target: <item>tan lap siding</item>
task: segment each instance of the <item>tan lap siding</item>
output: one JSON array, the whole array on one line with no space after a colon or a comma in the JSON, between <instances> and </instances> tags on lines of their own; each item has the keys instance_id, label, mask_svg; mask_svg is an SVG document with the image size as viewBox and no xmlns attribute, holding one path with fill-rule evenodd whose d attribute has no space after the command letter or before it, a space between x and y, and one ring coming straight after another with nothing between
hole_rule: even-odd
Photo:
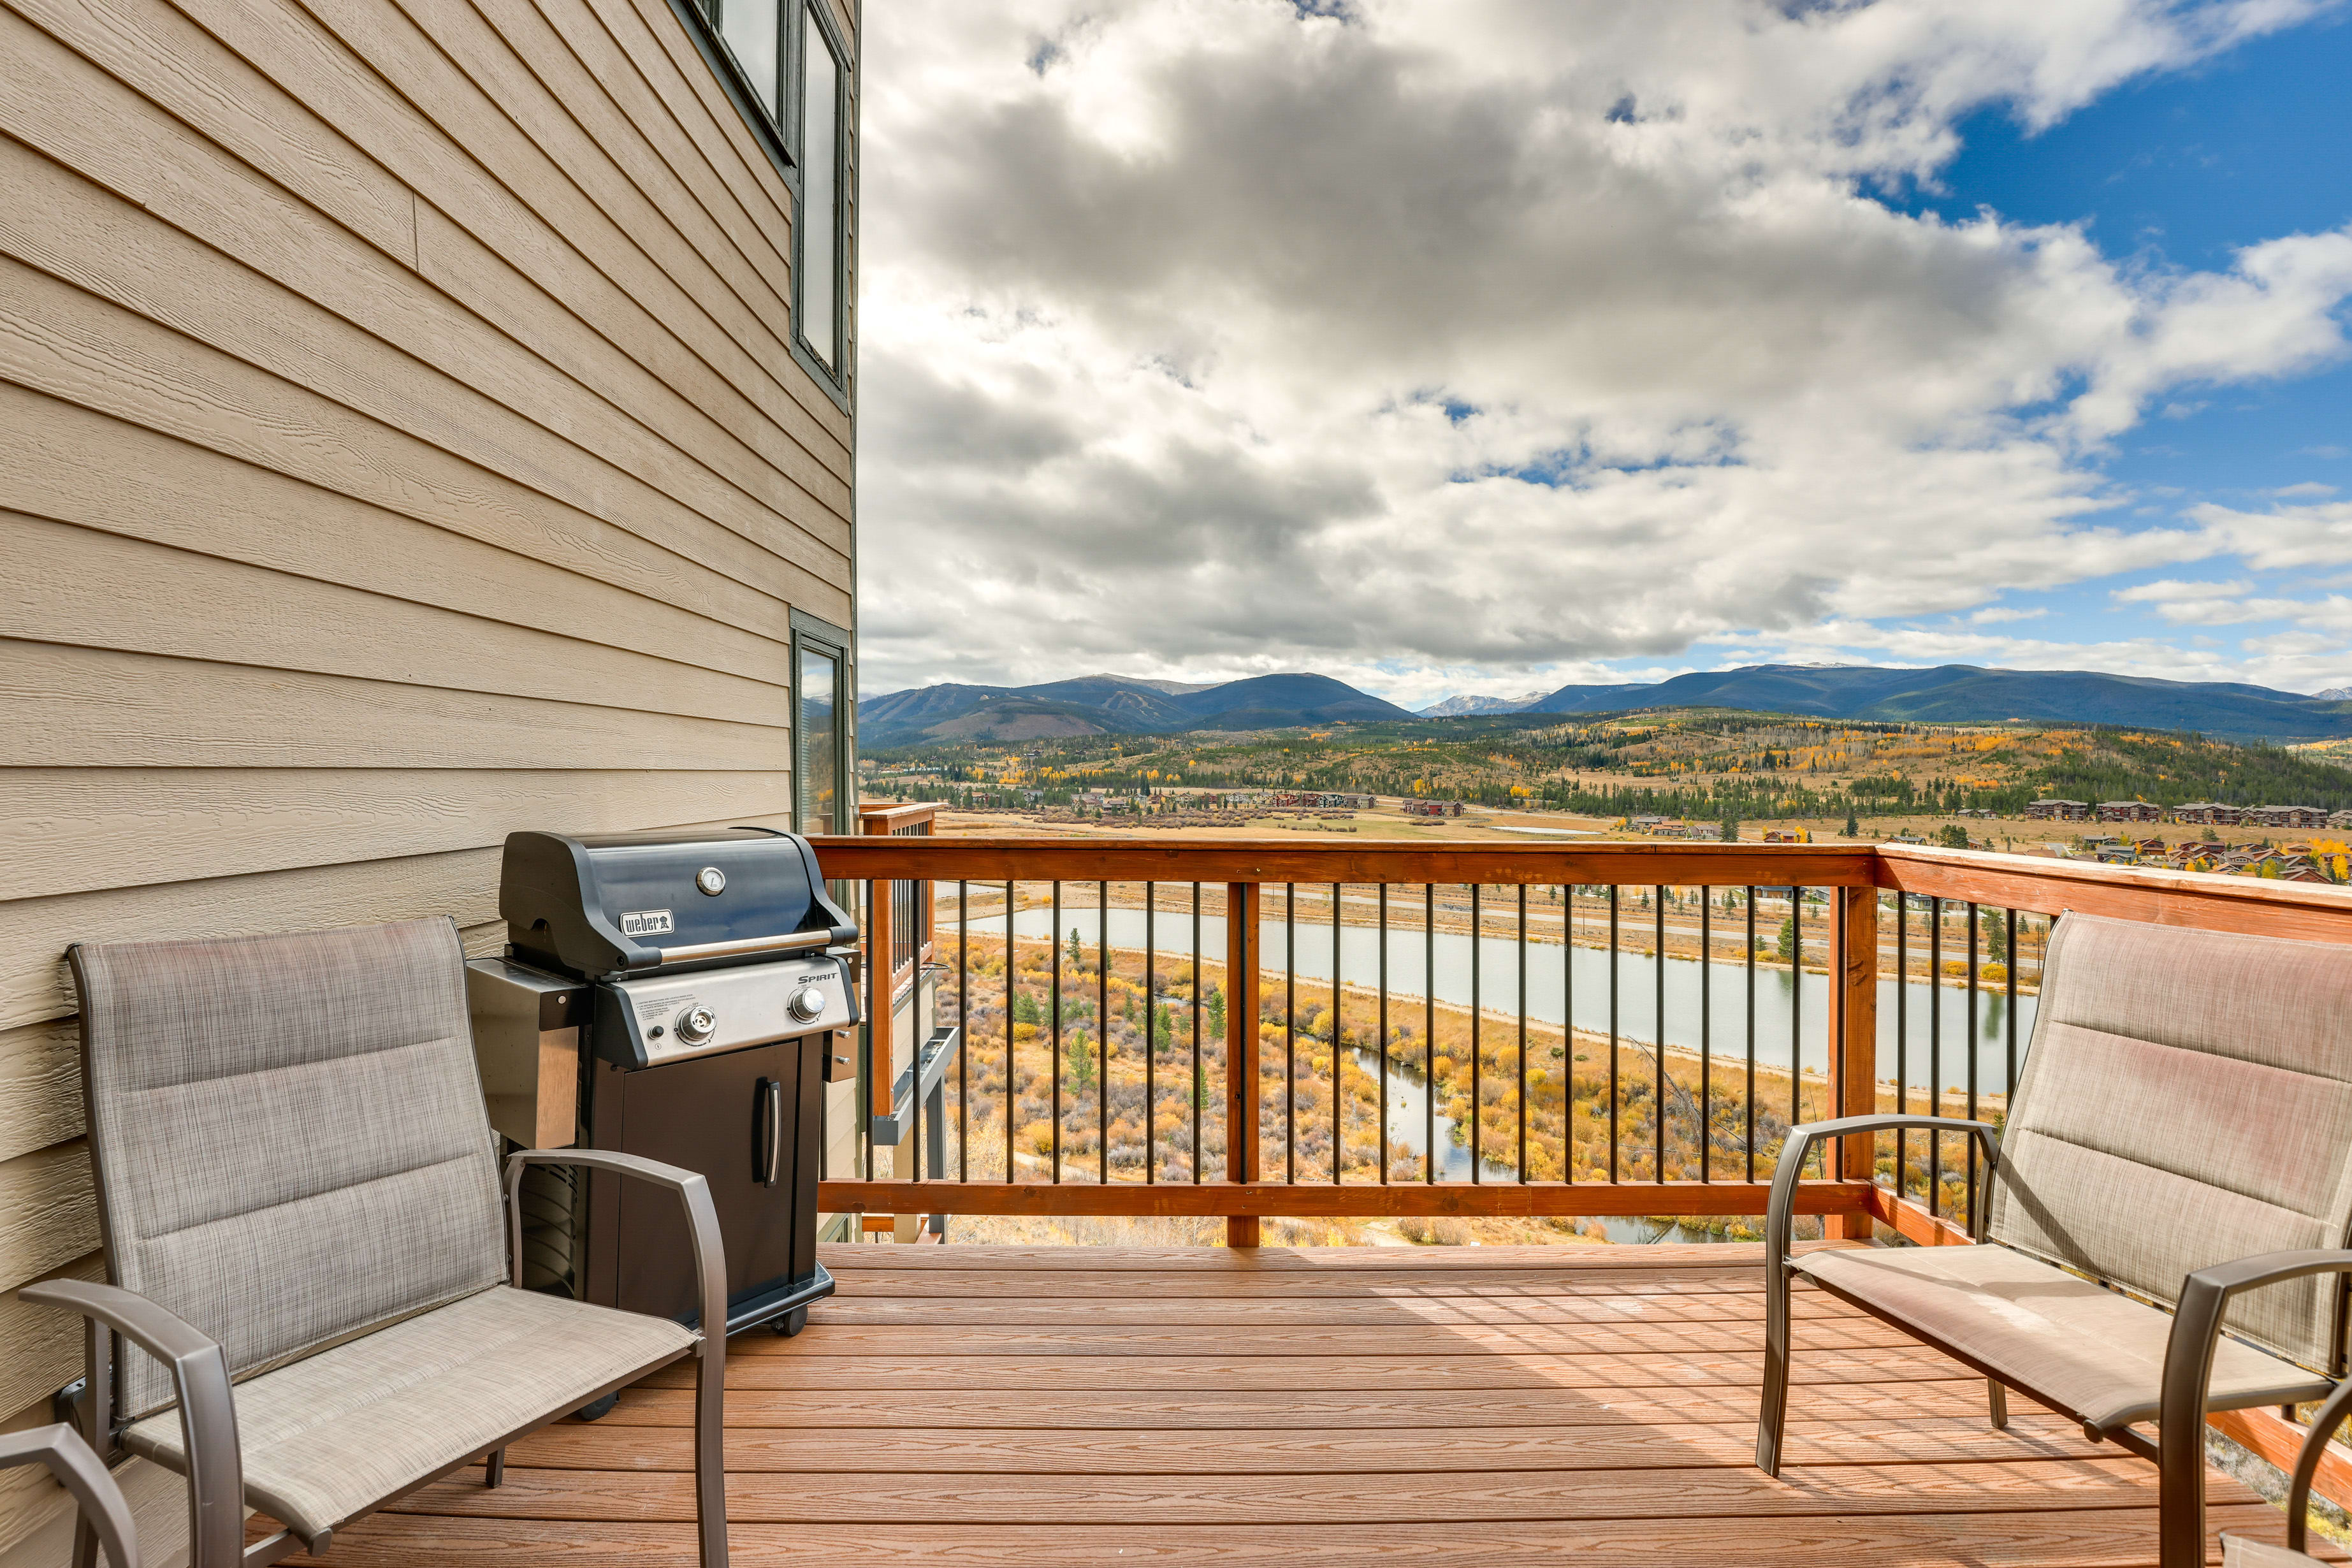
<instances>
[{"instance_id":1,"label":"tan lap siding","mask_svg":"<svg viewBox=\"0 0 2352 1568\"><path fill-rule=\"evenodd\" d=\"M497 950L496 848L506 831L790 821L791 612L852 625L852 423L791 359L790 193L663 0L551 0L489 9L446 0L0 0L0 573L12 587L0 600L0 1429L35 1423L80 1365L79 1329L12 1300L31 1279L99 1272L65 944L451 915L472 952ZM0 1483L0 1564L48 1561L62 1494L20 1471ZM178 1492L134 1465L124 1475L161 1556L176 1548Z\"/></svg>"}]
</instances>

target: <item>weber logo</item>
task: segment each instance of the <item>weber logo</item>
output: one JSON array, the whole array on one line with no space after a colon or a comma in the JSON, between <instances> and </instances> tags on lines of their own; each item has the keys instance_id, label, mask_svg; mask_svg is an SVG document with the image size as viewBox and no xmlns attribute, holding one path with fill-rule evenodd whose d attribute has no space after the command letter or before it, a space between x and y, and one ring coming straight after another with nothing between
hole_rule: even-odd
<instances>
[{"instance_id":1,"label":"weber logo","mask_svg":"<svg viewBox=\"0 0 2352 1568\"><path fill-rule=\"evenodd\" d=\"M668 910L624 912L620 918L620 928L624 935L633 937L671 934L674 931L672 912Z\"/></svg>"}]
</instances>

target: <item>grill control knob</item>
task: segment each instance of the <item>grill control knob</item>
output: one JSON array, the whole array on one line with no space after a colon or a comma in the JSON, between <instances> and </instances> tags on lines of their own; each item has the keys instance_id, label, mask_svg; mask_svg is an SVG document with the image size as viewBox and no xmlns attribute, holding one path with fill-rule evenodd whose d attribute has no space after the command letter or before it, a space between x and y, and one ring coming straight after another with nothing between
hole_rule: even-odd
<instances>
[{"instance_id":1,"label":"grill control knob","mask_svg":"<svg viewBox=\"0 0 2352 1568\"><path fill-rule=\"evenodd\" d=\"M824 992L813 985L802 987L791 997L788 1005L794 1017L803 1022L814 1021L823 1015L825 1005Z\"/></svg>"},{"instance_id":2,"label":"grill control knob","mask_svg":"<svg viewBox=\"0 0 2352 1568\"><path fill-rule=\"evenodd\" d=\"M695 1005L684 1009L676 1018L674 1026L677 1037L687 1043L698 1045L709 1042L715 1033L717 1021L715 1014L706 1006Z\"/></svg>"}]
</instances>

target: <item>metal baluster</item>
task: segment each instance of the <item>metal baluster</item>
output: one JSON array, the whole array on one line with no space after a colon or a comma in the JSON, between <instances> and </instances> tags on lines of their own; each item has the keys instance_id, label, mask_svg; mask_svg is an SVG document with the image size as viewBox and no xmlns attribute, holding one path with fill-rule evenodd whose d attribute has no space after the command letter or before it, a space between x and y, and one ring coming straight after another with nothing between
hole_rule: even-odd
<instances>
[{"instance_id":1,"label":"metal baluster","mask_svg":"<svg viewBox=\"0 0 2352 1568\"><path fill-rule=\"evenodd\" d=\"M1802 924L1802 889L1793 885L1789 889L1792 940L1790 1028L1791 1086L1791 1126L1801 1124L1804 1120L1801 1102L1801 982L1804 933Z\"/></svg>"},{"instance_id":2,"label":"metal baluster","mask_svg":"<svg viewBox=\"0 0 2352 1568\"><path fill-rule=\"evenodd\" d=\"M1907 1026L1909 894L1895 893L1895 1019L1898 1111L1908 1115L1912 1108L1908 1089L1908 1032ZM1896 1146L1895 1189L1898 1197L1907 1195L1907 1130L1897 1128L1895 1134Z\"/></svg>"},{"instance_id":3,"label":"metal baluster","mask_svg":"<svg viewBox=\"0 0 2352 1568\"><path fill-rule=\"evenodd\" d=\"M1343 998L1340 987L1342 920L1342 886L1336 883L1331 886L1332 952L1331 995L1332 999L1332 1031L1330 1045L1333 1154L1332 1180L1335 1185L1342 1181L1344 1132L1342 1102L1343 1068Z\"/></svg>"},{"instance_id":4,"label":"metal baluster","mask_svg":"<svg viewBox=\"0 0 2352 1568\"><path fill-rule=\"evenodd\" d=\"M1942 1114L1944 1099L1940 1063L1942 897L1931 896L1927 906L1929 922L1929 1048L1928 1079L1929 1105L1927 1114L1937 1116ZM1931 1131L1927 1135L1928 1159L1928 1206L1931 1216L1939 1213L1942 1136Z\"/></svg>"},{"instance_id":5,"label":"metal baluster","mask_svg":"<svg viewBox=\"0 0 2352 1568\"><path fill-rule=\"evenodd\" d=\"M1006 942L1004 958L1005 987L1005 1115L1004 1138L1006 1182L1014 1180L1015 1056L1013 1027L1014 924L1014 883L1009 880L1005 885Z\"/></svg>"},{"instance_id":6,"label":"metal baluster","mask_svg":"<svg viewBox=\"0 0 2352 1568\"><path fill-rule=\"evenodd\" d=\"M1145 1038L1144 1123L1145 1138L1144 1179L1147 1185L1155 1183L1158 1153L1154 1131L1158 1006L1155 980L1155 956L1156 882L1146 881Z\"/></svg>"},{"instance_id":7,"label":"metal baluster","mask_svg":"<svg viewBox=\"0 0 2352 1568\"><path fill-rule=\"evenodd\" d=\"M969 1039L969 927L968 882L960 879L956 885L959 909L958 931L958 1020L960 1039ZM957 1058L958 1091L958 1138L959 1180L969 1182L969 1092L967 1064L969 1053L959 1049Z\"/></svg>"},{"instance_id":8,"label":"metal baluster","mask_svg":"<svg viewBox=\"0 0 2352 1568\"><path fill-rule=\"evenodd\" d=\"M1425 1009L1423 1061L1425 1182L1433 1185L1438 1179L1438 1157L1434 1142L1434 1041L1436 1016L1434 973L1435 934L1435 911L1434 884L1424 884L1424 974Z\"/></svg>"},{"instance_id":9,"label":"metal baluster","mask_svg":"<svg viewBox=\"0 0 2352 1568\"><path fill-rule=\"evenodd\" d=\"M1653 1061L1654 1072L1654 1150L1653 1182L1665 1182L1664 1158L1669 1087L1664 1056L1665 1035L1666 886L1659 885L1654 888L1654 914Z\"/></svg>"},{"instance_id":10,"label":"metal baluster","mask_svg":"<svg viewBox=\"0 0 2352 1568\"><path fill-rule=\"evenodd\" d=\"M1202 1181L1202 1102L1205 1095L1202 1057L1202 884L1192 883L1192 939L1191 1077L1188 1083L1191 1132L1191 1178L1196 1185Z\"/></svg>"},{"instance_id":11,"label":"metal baluster","mask_svg":"<svg viewBox=\"0 0 2352 1568\"><path fill-rule=\"evenodd\" d=\"M1378 885L1378 1018L1379 1181L1383 1186L1390 1184L1389 1072L1390 1058L1388 915L1389 885L1384 882Z\"/></svg>"},{"instance_id":12,"label":"metal baluster","mask_svg":"<svg viewBox=\"0 0 2352 1568\"><path fill-rule=\"evenodd\" d=\"M1296 1087L1297 977L1295 907L1297 884L1285 884L1285 958L1286 963L1285 1006L1285 1091L1286 1183L1296 1184L1297 1121L1296 1117Z\"/></svg>"},{"instance_id":13,"label":"metal baluster","mask_svg":"<svg viewBox=\"0 0 2352 1568\"><path fill-rule=\"evenodd\" d=\"M2004 1123L2016 1088L2018 1028L2017 1007L2017 973L2019 968L2017 911L2013 909L2005 910L2004 979L2006 996L2005 1029L2006 1047L2003 1120Z\"/></svg>"},{"instance_id":14,"label":"metal baluster","mask_svg":"<svg viewBox=\"0 0 2352 1568\"><path fill-rule=\"evenodd\" d=\"M1756 1142L1755 1124L1757 1059L1757 937L1755 886L1746 884L1743 890L1746 945L1746 972L1745 1157L1745 1181L1753 1185L1756 1180Z\"/></svg>"},{"instance_id":15,"label":"metal baluster","mask_svg":"<svg viewBox=\"0 0 2352 1568\"><path fill-rule=\"evenodd\" d=\"M1050 1092L1051 1120L1049 1149L1052 1168L1051 1182L1060 1184L1063 1173L1062 1135L1064 1116L1062 1083L1064 1067L1062 945L1060 932L1062 883L1057 879L1049 885L1049 933L1052 942L1051 973L1053 989L1050 1012Z\"/></svg>"},{"instance_id":16,"label":"metal baluster","mask_svg":"<svg viewBox=\"0 0 2352 1568\"><path fill-rule=\"evenodd\" d=\"M1973 1122L1979 1116L1979 912L1978 904L1970 900L1967 907L1967 932L1969 947L1966 964L1967 995L1965 1009L1967 1052L1967 1117ZM1978 1156L1978 1141L1972 1136L1968 1139L1967 1224L1974 1234Z\"/></svg>"},{"instance_id":17,"label":"metal baluster","mask_svg":"<svg viewBox=\"0 0 2352 1568\"><path fill-rule=\"evenodd\" d=\"M1518 1002L1517 1114L1517 1178L1523 1185L1528 1180L1528 886L1521 882L1517 888L1517 986Z\"/></svg>"},{"instance_id":18,"label":"metal baluster","mask_svg":"<svg viewBox=\"0 0 2352 1568\"><path fill-rule=\"evenodd\" d=\"M1469 1144L1472 1184L1483 1183L1482 1103L1483 1075L1482 1052L1482 951L1483 920L1481 905L1482 883L1469 883L1471 978L1470 1053L1471 1057L1470 1136Z\"/></svg>"},{"instance_id":19,"label":"metal baluster","mask_svg":"<svg viewBox=\"0 0 2352 1568\"><path fill-rule=\"evenodd\" d=\"M1620 889L1614 884L1608 884L1608 1015L1610 1047L1608 1121L1609 1180L1612 1184L1620 1181L1620 1039L1619 996Z\"/></svg>"},{"instance_id":20,"label":"metal baluster","mask_svg":"<svg viewBox=\"0 0 2352 1568\"><path fill-rule=\"evenodd\" d=\"M1561 884L1561 901L1563 912L1562 975L1563 988L1562 1055L1564 1124L1561 1154L1563 1180L1572 1184L1576 1179L1574 1147L1574 1017L1573 994L1574 907L1576 889L1573 884Z\"/></svg>"},{"instance_id":21,"label":"metal baluster","mask_svg":"<svg viewBox=\"0 0 2352 1568\"><path fill-rule=\"evenodd\" d=\"M1098 1184L1108 1184L1108 1132L1111 1040L1108 1002L1108 990L1111 966L1108 941L1108 884L1107 879L1098 883L1098 977L1097 1078L1098 1139L1097 1147Z\"/></svg>"},{"instance_id":22,"label":"metal baluster","mask_svg":"<svg viewBox=\"0 0 2352 1568\"><path fill-rule=\"evenodd\" d=\"M861 1130L858 1140L863 1148L863 1175L867 1182L876 1179L876 1159L871 1134L873 1111L871 1103L876 1016L885 1010L877 1002L887 1003L887 980L877 984L873 920L876 883L870 879L862 883L864 902L860 949L865 963L864 982L866 994L866 1019L862 1031L864 1067L860 1074L859 1090L866 1101L859 1108L856 1124Z\"/></svg>"},{"instance_id":23,"label":"metal baluster","mask_svg":"<svg viewBox=\"0 0 2352 1568\"><path fill-rule=\"evenodd\" d=\"M1699 1180L1703 1184L1711 1181L1711 975L1712 972L1711 914L1712 885L1701 885L1699 915L1701 1047L1701 1092L1699 1098L1700 1125L1698 1131Z\"/></svg>"}]
</instances>

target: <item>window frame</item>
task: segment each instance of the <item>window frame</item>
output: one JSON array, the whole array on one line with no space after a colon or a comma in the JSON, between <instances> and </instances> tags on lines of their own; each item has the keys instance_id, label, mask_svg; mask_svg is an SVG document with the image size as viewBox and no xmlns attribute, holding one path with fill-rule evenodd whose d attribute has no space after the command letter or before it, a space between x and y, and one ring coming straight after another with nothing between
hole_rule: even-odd
<instances>
[{"instance_id":1,"label":"window frame","mask_svg":"<svg viewBox=\"0 0 2352 1568\"><path fill-rule=\"evenodd\" d=\"M777 116L760 106L755 87L723 35L718 16L706 7L705 0L668 0L671 7L719 83L798 199L798 163ZM796 11L796 0L765 0L780 8L779 27L783 26L782 13ZM780 74L787 70L784 38L778 39ZM780 81L779 99L788 100L789 81ZM709 4L723 7L729 0L709 0ZM779 114L787 112L780 103Z\"/></svg>"},{"instance_id":2,"label":"window frame","mask_svg":"<svg viewBox=\"0 0 2352 1568\"><path fill-rule=\"evenodd\" d=\"M856 833L856 685L850 654L852 638L845 630L796 608L791 613L791 817L793 832L807 833L804 785L807 779L803 674L804 654L814 653L834 660L835 828L835 833Z\"/></svg>"},{"instance_id":3,"label":"window frame","mask_svg":"<svg viewBox=\"0 0 2352 1568\"><path fill-rule=\"evenodd\" d=\"M782 0L786 32L781 56L785 75L785 121L793 155L789 177L796 202L791 249L793 284L791 348L795 360L828 394L845 414L851 412L856 353L849 287L852 213L856 210L856 146L859 100L855 56L826 0ZM804 277L805 141L806 22L813 18L823 34L837 65L834 234L834 310L837 363L830 367L808 342L803 330L802 286Z\"/></svg>"}]
</instances>

